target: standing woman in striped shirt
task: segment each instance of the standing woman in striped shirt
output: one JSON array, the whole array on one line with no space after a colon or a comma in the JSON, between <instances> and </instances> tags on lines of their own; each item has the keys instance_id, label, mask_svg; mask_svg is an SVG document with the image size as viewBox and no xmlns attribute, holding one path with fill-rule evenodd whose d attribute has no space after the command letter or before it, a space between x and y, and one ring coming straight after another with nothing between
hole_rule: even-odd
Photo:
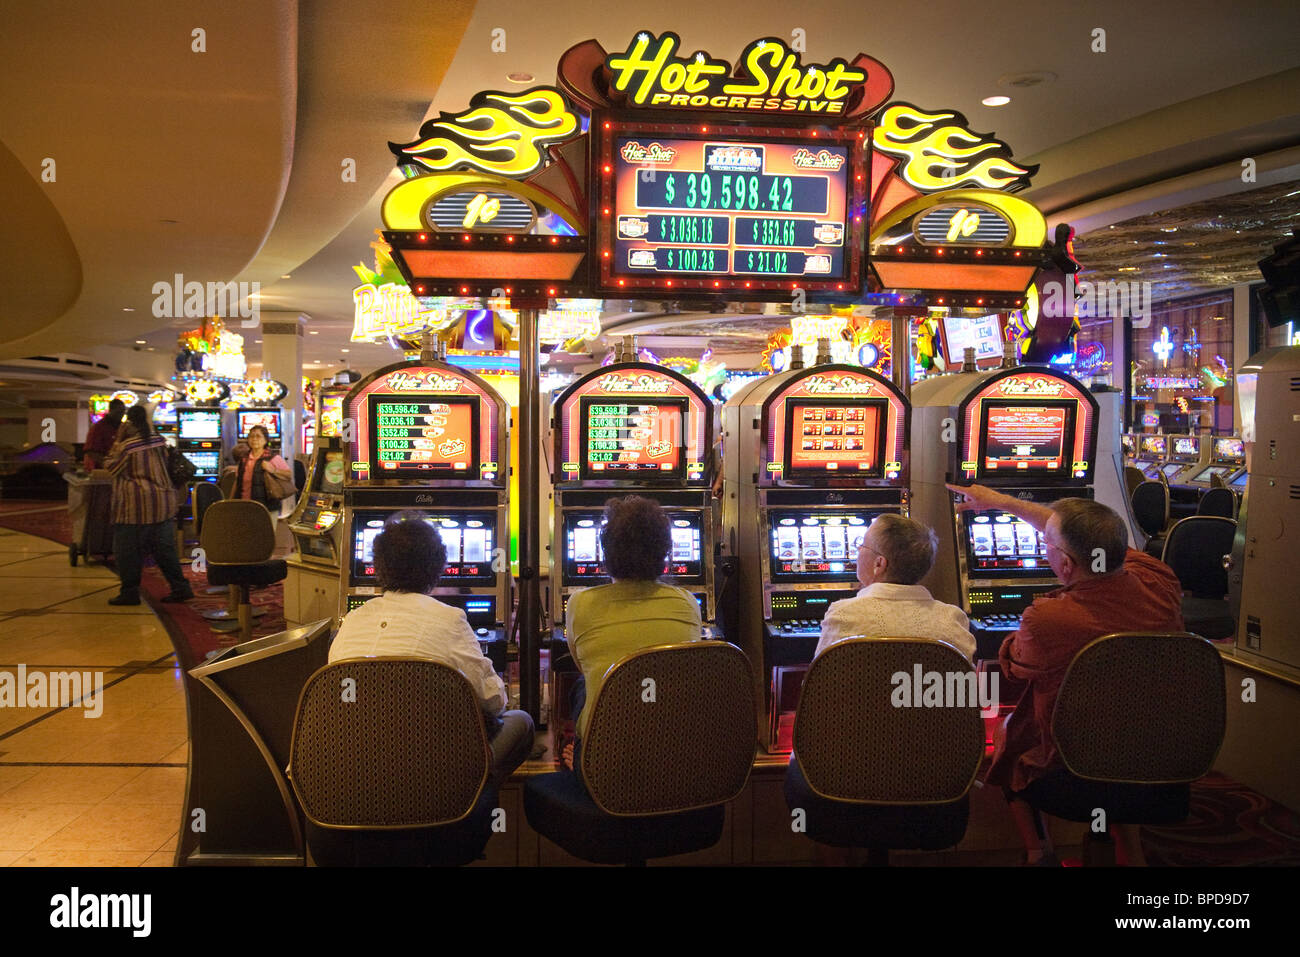
<instances>
[{"instance_id":1,"label":"standing woman in striped shirt","mask_svg":"<svg viewBox=\"0 0 1300 957\"><path fill-rule=\"evenodd\" d=\"M171 593L160 600L179 603L195 596L180 567L177 553L175 517L178 507L178 494L172 484L166 465L165 440L151 427L144 407L137 405L128 410L103 466L113 474L112 515L114 526L114 552L121 583L120 594L107 602L112 605L140 605L139 592L144 552L152 553L162 573L171 586Z\"/></svg>"}]
</instances>

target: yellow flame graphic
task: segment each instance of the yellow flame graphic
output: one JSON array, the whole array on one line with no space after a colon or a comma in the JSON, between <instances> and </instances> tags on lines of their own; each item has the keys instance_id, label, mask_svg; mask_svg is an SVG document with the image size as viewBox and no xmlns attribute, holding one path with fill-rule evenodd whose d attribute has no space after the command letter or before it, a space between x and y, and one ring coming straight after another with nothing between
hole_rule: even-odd
<instances>
[{"instance_id":1,"label":"yellow flame graphic","mask_svg":"<svg viewBox=\"0 0 1300 957\"><path fill-rule=\"evenodd\" d=\"M472 98L470 109L460 114L442 114L438 120L430 120L421 127L419 140L405 145L389 144L401 162L413 162L433 172L467 168L509 176L523 176L541 167L544 146L565 140L578 129L578 120L567 108L562 96L554 89L538 89L519 94L481 93Z\"/></svg>"},{"instance_id":2,"label":"yellow flame graphic","mask_svg":"<svg viewBox=\"0 0 1300 957\"><path fill-rule=\"evenodd\" d=\"M1037 167L1021 167L1010 160L1011 149L999 139L974 133L966 127L966 119L957 112L927 113L909 105L896 104L884 110L871 139L876 149L903 159L898 172L909 184L922 191L937 191L968 185L992 189L1016 190L1027 186Z\"/></svg>"}]
</instances>

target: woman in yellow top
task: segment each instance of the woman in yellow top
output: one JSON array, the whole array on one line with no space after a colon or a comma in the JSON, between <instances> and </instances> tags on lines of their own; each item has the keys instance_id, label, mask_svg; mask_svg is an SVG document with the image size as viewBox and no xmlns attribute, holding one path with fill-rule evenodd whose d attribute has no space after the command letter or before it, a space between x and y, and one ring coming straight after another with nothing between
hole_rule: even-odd
<instances>
[{"instance_id":1,"label":"woman in yellow top","mask_svg":"<svg viewBox=\"0 0 1300 957\"><path fill-rule=\"evenodd\" d=\"M606 673L619 659L648 646L700 640L702 628L700 609L695 597L684 589L659 582L672 544L668 519L658 503L640 496L608 499L601 539L605 568L613 582L574 593L567 604L567 645L584 678L575 690L572 710L578 713L574 768L591 711Z\"/></svg>"}]
</instances>

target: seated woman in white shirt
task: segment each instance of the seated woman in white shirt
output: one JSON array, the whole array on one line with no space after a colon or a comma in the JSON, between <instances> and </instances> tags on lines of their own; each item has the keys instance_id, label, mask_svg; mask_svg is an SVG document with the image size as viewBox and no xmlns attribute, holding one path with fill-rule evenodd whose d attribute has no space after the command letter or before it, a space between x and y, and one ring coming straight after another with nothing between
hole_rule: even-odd
<instances>
[{"instance_id":1,"label":"seated woman in white shirt","mask_svg":"<svg viewBox=\"0 0 1300 957\"><path fill-rule=\"evenodd\" d=\"M946 641L973 661L976 645L966 614L957 607L934 600L926 588L918 583L931 570L937 549L936 534L923 524L897 514L886 514L877 517L868 528L858 552L857 575L863 587L856 597L832 603L823 620L816 656L838 641L851 636L886 637L925 637Z\"/></svg>"},{"instance_id":2,"label":"seated woman in white shirt","mask_svg":"<svg viewBox=\"0 0 1300 957\"><path fill-rule=\"evenodd\" d=\"M329 662L366 657L413 657L430 659L458 669L469 681L480 699L492 751L491 783L499 787L530 753L533 746L533 722L528 712L504 710L507 699L505 686L484 654L463 610L439 602L431 595L446 565L446 549L438 532L417 512L407 511L393 516L374 542L373 551L377 581L384 592L346 615L329 651Z\"/></svg>"}]
</instances>

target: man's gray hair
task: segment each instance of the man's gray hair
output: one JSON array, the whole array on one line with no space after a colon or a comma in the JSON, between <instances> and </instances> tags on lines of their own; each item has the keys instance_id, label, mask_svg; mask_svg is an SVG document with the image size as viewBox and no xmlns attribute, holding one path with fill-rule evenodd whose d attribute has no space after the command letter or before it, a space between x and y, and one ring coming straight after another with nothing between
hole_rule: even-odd
<instances>
[{"instance_id":1,"label":"man's gray hair","mask_svg":"<svg viewBox=\"0 0 1300 957\"><path fill-rule=\"evenodd\" d=\"M884 514L877 517L872 524L876 531L876 541L888 565L886 574L890 582L909 585L916 584L928 573L933 565L937 549L937 538L934 531L919 522L897 514Z\"/></svg>"},{"instance_id":2,"label":"man's gray hair","mask_svg":"<svg viewBox=\"0 0 1300 957\"><path fill-rule=\"evenodd\" d=\"M1104 556L1103 574L1119 570L1123 565L1128 545L1128 533L1123 519L1111 508L1094 500L1078 498L1064 498L1051 503L1050 507L1059 519L1060 536L1066 551L1086 570L1093 570L1099 549Z\"/></svg>"}]
</instances>

